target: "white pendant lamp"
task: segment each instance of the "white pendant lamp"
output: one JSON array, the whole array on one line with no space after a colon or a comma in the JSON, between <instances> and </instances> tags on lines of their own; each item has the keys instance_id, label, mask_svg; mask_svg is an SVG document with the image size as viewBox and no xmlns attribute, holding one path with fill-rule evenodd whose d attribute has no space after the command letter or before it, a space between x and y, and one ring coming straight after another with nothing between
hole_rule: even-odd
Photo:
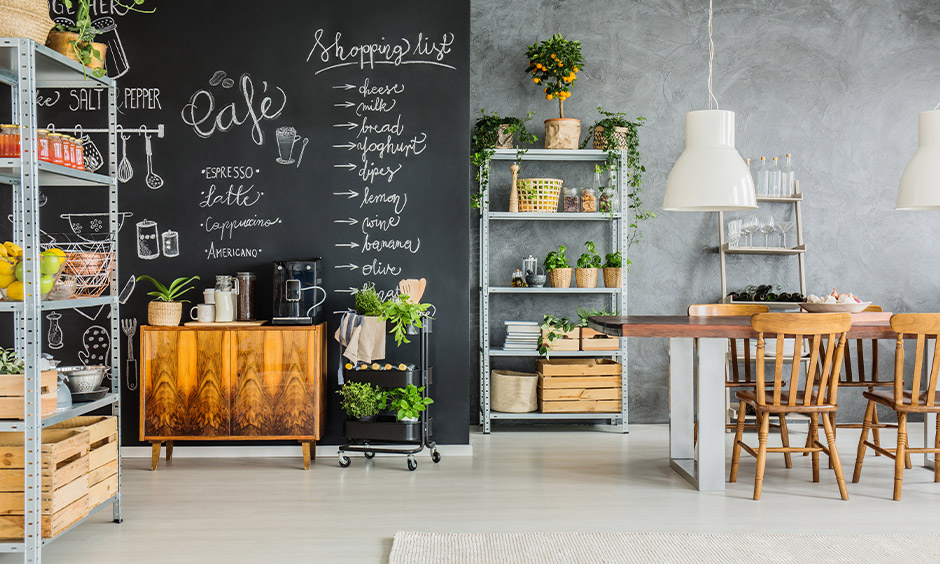
<instances>
[{"instance_id":1,"label":"white pendant lamp","mask_svg":"<svg viewBox=\"0 0 940 564\"><path fill-rule=\"evenodd\" d=\"M919 148L904 170L897 192L896 210L940 210L940 109L919 113Z\"/></svg>"},{"instance_id":2,"label":"white pendant lamp","mask_svg":"<svg viewBox=\"0 0 940 564\"><path fill-rule=\"evenodd\" d=\"M709 45L709 74L708 79L709 109L714 102L715 109L693 111L686 114L686 133L685 148L668 176L663 208L668 211L694 211L707 212L755 209L757 205L753 179L747 166L735 147L735 112L717 109L717 100L712 91L712 67L714 55L714 44L712 38L712 24L713 6L710 0L708 25Z\"/></svg>"}]
</instances>

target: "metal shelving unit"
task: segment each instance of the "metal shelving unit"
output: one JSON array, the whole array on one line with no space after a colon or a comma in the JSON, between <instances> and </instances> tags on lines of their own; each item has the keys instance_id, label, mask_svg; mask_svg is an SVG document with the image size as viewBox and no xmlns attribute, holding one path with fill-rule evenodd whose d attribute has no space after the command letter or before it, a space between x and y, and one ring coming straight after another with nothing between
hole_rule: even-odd
<instances>
[{"instance_id":1,"label":"metal shelving unit","mask_svg":"<svg viewBox=\"0 0 940 564\"><path fill-rule=\"evenodd\" d=\"M22 421L1 421L0 431L24 432L24 538L22 542L0 541L0 552L23 552L25 563L40 563L42 546L58 537L44 539L41 535L41 428L111 405L113 416L120 417L120 380L118 368L120 357L118 283L117 267L112 269L108 294L99 298L40 301L40 270L37 266L40 258L39 201L39 186L102 187L107 189L110 233L115 234L114 252L117 253L118 212L116 118L116 84L107 77L84 76L82 65L30 40L17 38L0 38L0 82L12 88L12 121L21 125L21 159L0 158L0 183L12 186L13 216L13 240L24 249L24 302L0 302L0 311L13 313L15 348L25 363L24 390L25 416ZM98 401L81 403L43 419L40 414L40 378L39 361L42 350L42 311L110 305L112 313L110 322L111 350L111 393ZM108 93L108 176L38 161L37 144L38 119L36 102L38 88L83 88L106 89ZM115 495L91 511L80 523L107 505L111 504L114 522L121 522L121 459L118 453L118 489ZM120 445L120 421L117 440Z\"/></svg>"},{"instance_id":2,"label":"metal shelving unit","mask_svg":"<svg viewBox=\"0 0 940 564\"><path fill-rule=\"evenodd\" d=\"M490 319L491 299L505 299L504 295L534 294L541 295L583 295L608 296L610 310L627 313L627 279L624 267L621 288L515 288L490 285L489 253L490 249L490 222L566 221L571 222L606 222L609 226L609 250L621 252L625 263L627 259L626 247L628 222L624 219L626 207L626 153L621 151L621 164L616 173L616 184L620 211L613 213L515 213L499 211L490 211L488 203L481 206L480 225L480 320L479 343L481 355L480 374L480 422L484 433L491 432L491 420L550 420L554 422L590 420L618 425L625 434L628 429L628 379L626 339L621 339L619 351L554 351L550 356L559 358L574 357L619 358L622 364L621 413L500 413L491 411L490 398L491 358L500 357L535 358L540 356L536 350L529 351L507 350L491 348ZM547 161L581 163L600 163L606 160L607 152L597 150L558 150L530 149L522 156L522 161ZM492 157L493 161L515 161L518 155L514 149L496 149Z\"/></svg>"}]
</instances>

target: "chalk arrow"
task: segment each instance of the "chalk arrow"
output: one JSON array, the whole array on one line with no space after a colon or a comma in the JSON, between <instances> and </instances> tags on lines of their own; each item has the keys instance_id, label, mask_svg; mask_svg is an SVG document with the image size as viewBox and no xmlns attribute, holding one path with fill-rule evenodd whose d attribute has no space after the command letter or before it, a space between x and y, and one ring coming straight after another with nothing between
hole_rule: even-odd
<instances>
[{"instance_id":1,"label":"chalk arrow","mask_svg":"<svg viewBox=\"0 0 940 564\"><path fill-rule=\"evenodd\" d=\"M355 169L357 165L356 165L352 163L349 163L345 164L333 164L334 168L346 168L347 170L351 170Z\"/></svg>"},{"instance_id":2,"label":"chalk arrow","mask_svg":"<svg viewBox=\"0 0 940 564\"><path fill-rule=\"evenodd\" d=\"M336 244L333 246L342 247L357 248L360 246L359 244L354 242L349 242L351 243L346 243Z\"/></svg>"},{"instance_id":3,"label":"chalk arrow","mask_svg":"<svg viewBox=\"0 0 940 564\"><path fill-rule=\"evenodd\" d=\"M348 84L340 85L336 85L331 88L335 89L340 89L347 90L355 88L355 86L347 83Z\"/></svg>"},{"instance_id":4,"label":"chalk arrow","mask_svg":"<svg viewBox=\"0 0 940 564\"><path fill-rule=\"evenodd\" d=\"M355 148L356 144L352 142L347 142L349 143L342 144L332 145L333 148L346 148L347 150L351 150Z\"/></svg>"},{"instance_id":5,"label":"chalk arrow","mask_svg":"<svg viewBox=\"0 0 940 564\"><path fill-rule=\"evenodd\" d=\"M343 265L338 265L334 266L334 268L339 269L344 269L355 270L359 268L357 265L350 263L349 264Z\"/></svg>"},{"instance_id":6,"label":"chalk arrow","mask_svg":"<svg viewBox=\"0 0 940 564\"><path fill-rule=\"evenodd\" d=\"M333 195L342 196L348 196L348 200L356 197L360 194L359 193L352 190L347 190L349 191L339 192L334 192Z\"/></svg>"},{"instance_id":7,"label":"chalk arrow","mask_svg":"<svg viewBox=\"0 0 940 564\"><path fill-rule=\"evenodd\" d=\"M349 218L347 219L340 219L334 220L334 223L344 223L350 225L350 226L355 225L359 222L357 220L353 218Z\"/></svg>"},{"instance_id":8,"label":"chalk arrow","mask_svg":"<svg viewBox=\"0 0 940 564\"><path fill-rule=\"evenodd\" d=\"M353 102L347 101L342 102L344 103L338 103L334 104L334 107L340 107L347 108L351 107L355 105Z\"/></svg>"},{"instance_id":9,"label":"chalk arrow","mask_svg":"<svg viewBox=\"0 0 940 564\"><path fill-rule=\"evenodd\" d=\"M349 288L347 289L338 289L334 290L335 292L340 293L352 294L356 293L357 289L355 288Z\"/></svg>"},{"instance_id":10,"label":"chalk arrow","mask_svg":"<svg viewBox=\"0 0 940 564\"><path fill-rule=\"evenodd\" d=\"M358 124L353 122L346 122L348 123L344 123L334 124L333 127L340 128L346 128L350 130L355 128L358 127Z\"/></svg>"}]
</instances>

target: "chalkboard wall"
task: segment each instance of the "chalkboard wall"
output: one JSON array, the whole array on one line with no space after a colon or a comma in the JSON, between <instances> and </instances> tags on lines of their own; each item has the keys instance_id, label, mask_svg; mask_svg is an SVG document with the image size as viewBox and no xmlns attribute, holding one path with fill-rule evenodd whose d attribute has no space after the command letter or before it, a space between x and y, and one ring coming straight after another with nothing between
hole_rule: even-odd
<instances>
[{"instance_id":1,"label":"chalkboard wall","mask_svg":"<svg viewBox=\"0 0 940 564\"><path fill-rule=\"evenodd\" d=\"M119 144L119 158L126 160L119 201L125 217L119 237L121 286L133 275L148 274L162 280L197 274L202 278L189 298L200 302L202 288L213 287L215 275L253 270L258 276L258 318L270 317L272 260L283 258L320 256L324 259L325 312L332 336L341 312L352 305L350 290L372 280L383 293L392 292L401 278L428 278L424 299L437 307L431 353L435 369L435 439L442 444L468 443L469 292L467 175L469 90L469 1L411 1L390 3L366 1L324 2L203 1L197 2L160 2L154 15L130 13L107 2L95 2L96 18L113 17L117 27L102 36L109 46L108 66L118 77L119 122L123 128L164 128L166 137L129 133ZM106 94L79 90L42 91L40 121L62 127L101 127ZM106 211L103 192L47 189L48 203L41 209L44 232L69 232L71 225L61 214ZM86 329L107 324L107 312L85 312L89 318L68 311L58 323L64 331L61 346L47 350L68 363L79 363ZM138 392L127 392L128 374L124 374L124 444L138 444ZM140 283L120 313L146 323L147 287ZM331 400L327 442L339 442L343 414ZM330 339L330 393L335 389L339 347ZM63 17L62 0L51 0L51 14ZM91 134L92 141L105 153L107 137ZM128 339L121 337L123 371Z\"/></svg>"}]
</instances>

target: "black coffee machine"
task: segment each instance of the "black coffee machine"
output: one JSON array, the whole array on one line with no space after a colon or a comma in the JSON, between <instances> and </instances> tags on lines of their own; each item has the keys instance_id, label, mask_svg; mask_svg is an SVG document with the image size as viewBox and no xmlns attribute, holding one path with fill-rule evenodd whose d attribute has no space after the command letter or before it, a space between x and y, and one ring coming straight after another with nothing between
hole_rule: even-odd
<instances>
[{"instance_id":1,"label":"black coffee machine","mask_svg":"<svg viewBox=\"0 0 940 564\"><path fill-rule=\"evenodd\" d=\"M274 304L272 325L309 325L321 323L323 316L323 304L326 298L326 292L322 287L322 258L286 259L275 261L273 265ZM318 292L322 294L318 300Z\"/></svg>"}]
</instances>

